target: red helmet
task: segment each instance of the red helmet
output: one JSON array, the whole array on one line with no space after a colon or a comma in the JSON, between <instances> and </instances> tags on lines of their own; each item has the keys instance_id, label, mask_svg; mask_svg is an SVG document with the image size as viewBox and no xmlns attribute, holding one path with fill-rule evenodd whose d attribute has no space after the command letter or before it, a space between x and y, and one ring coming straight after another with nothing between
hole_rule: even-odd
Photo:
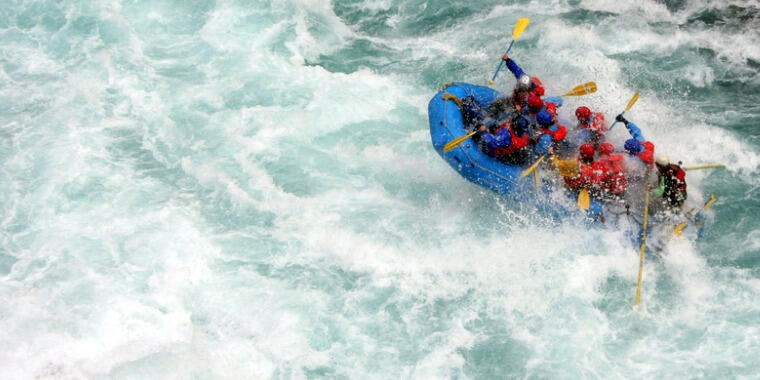
<instances>
[{"instance_id":1,"label":"red helmet","mask_svg":"<svg viewBox=\"0 0 760 380\"><path fill-rule=\"evenodd\" d=\"M614 145L608 142L604 142L599 145L599 151L600 155L608 155L613 153L614 151Z\"/></svg>"},{"instance_id":2,"label":"red helmet","mask_svg":"<svg viewBox=\"0 0 760 380\"><path fill-rule=\"evenodd\" d=\"M531 110L531 111L536 112L540 110L543 105L543 101L541 100L539 96L533 95L531 95L528 99L527 101L528 105Z\"/></svg>"},{"instance_id":3,"label":"red helmet","mask_svg":"<svg viewBox=\"0 0 760 380\"><path fill-rule=\"evenodd\" d=\"M588 107L584 106L583 106L576 108L575 114L579 121L586 121L590 119L591 115L591 111Z\"/></svg>"},{"instance_id":4,"label":"red helmet","mask_svg":"<svg viewBox=\"0 0 760 380\"><path fill-rule=\"evenodd\" d=\"M588 159L593 158L595 149L593 145L591 144L582 144L579 149L580 151L581 156Z\"/></svg>"}]
</instances>

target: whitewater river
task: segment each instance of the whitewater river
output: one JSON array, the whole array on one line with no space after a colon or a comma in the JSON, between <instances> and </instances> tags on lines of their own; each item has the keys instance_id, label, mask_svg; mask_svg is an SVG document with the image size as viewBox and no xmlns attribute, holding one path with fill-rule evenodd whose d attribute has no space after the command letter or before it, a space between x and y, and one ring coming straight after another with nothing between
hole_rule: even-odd
<instances>
[{"instance_id":1,"label":"whitewater river","mask_svg":"<svg viewBox=\"0 0 760 380\"><path fill-rule=\"evenodd\" d=\"M752 378L760 372L760 3L754 0L694 1L317 0L5 0L0 3L0 375L3 379L156 378L199 379L255 379ZM702 239L679 238L646 259L641 309L633 308L638 266L638 249L620 232L542 217L464 180L437 155L430 142L426 104L444 83L456 80L485 84L492 74L520 16L532 21L509 54L556 95L592 79L600 89L592 96L568 99L559 113L567 119L583 103L613 118L637 90L642 96L627 115L664 154L687 165L724 162L728 169L688 172L689 198L699 204L713 193L719 196ZM502 72L494 86L507 91L515 83L509 72ZM610 136L622 142L627 131L618 125Z\"/></svg>"}]
</instances>

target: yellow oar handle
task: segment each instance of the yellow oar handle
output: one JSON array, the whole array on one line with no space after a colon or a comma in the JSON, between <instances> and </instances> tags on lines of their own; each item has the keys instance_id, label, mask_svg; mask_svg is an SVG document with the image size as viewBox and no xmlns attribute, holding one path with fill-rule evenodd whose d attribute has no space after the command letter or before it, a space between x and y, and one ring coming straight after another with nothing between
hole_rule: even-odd
<instances>
[{"instance_id":1,"label":"yellow oar handle","mask_svg":"<svg viewBox=\"0 0 760 380\"><path fill-rule=\"evenodd\" d=\"M710 169L723 167L726 165L720 164L706 164L708 165L704 165L688 167L684 168L684 170L691 170Z\"/></svg>"}]
</instances>

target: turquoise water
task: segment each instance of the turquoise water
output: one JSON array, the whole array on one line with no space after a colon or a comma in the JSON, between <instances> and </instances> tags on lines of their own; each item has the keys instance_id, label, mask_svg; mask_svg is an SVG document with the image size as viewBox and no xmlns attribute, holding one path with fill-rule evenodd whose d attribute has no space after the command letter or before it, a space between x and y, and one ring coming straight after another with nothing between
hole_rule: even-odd
<instances>
[{"instance_id":1,"label":"turquoise water","mask_svg":"<svg viewBox=\"0 0 760 380\"><path fill-rule=\"evenodd\" d=\"M760 6L756 1L644 1L622 6L605 1L425 1L419 0L283 1L25 1L7 0L0 4L0 301L0 366L5 378L338 378L748 378L760 372L760 229L757 222L760 152ZM721 162L729 169L688 173L690 196L697 204L713 192L719 197L703 239L675 239L645 265L642 308L633 309L638 253L623 233L541 218L463 180L431 149L426 103L443 83L455 80L486 84L520 16L533 20L510 54L556 94L593 79L600 87L595 95L566 101L564 116L583 103L614 116L638 89L642 97L628 114L663 153L688 165ZM509 89L514 80L502 74L495 86ZM626 129L617 127L613 137L623 139Z\"/></svg>"}]
</instances>

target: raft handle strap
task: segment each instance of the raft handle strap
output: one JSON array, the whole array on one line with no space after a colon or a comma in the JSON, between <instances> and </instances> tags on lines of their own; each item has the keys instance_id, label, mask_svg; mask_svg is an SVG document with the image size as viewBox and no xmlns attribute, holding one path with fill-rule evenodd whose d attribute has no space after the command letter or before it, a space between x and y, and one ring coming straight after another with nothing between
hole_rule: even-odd
<instances>
[{"instance_id":1,"label":"raft handle strap","mask_svg":"<svg viewBox=\"0 0 760 380\"><path fill-rule=\"evenodd\" d=\"M461 112L463 109L463 104L461 100L455 95L449 93L445 93L443 94L442 95L442 99L445 100L450 100L455 102L460 110Z\"/></svg>"}]
</instances>

